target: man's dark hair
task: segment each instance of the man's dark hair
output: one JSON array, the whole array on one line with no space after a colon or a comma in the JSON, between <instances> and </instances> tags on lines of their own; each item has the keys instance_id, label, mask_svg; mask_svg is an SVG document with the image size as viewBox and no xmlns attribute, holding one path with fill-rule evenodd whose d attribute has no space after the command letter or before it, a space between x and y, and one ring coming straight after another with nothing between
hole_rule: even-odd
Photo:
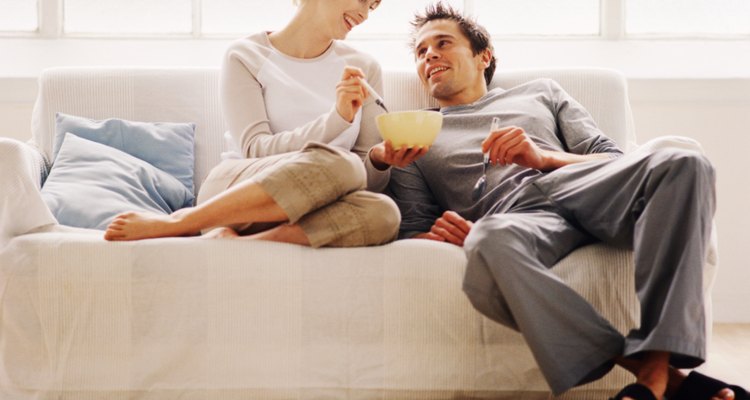
<instances>
[{"instance_id":1,"label":"man's dark hair","mask_svg":"<svg viewBox=\"0 0 750 400\"><path fill-rule=\"evenodd\" d=\"M472 47L472 51L475 56L488 49L492 54L489 66L485 69L484 74L487 87L492 80L496 66L496 61L490 35L484 27L478 24L475 20L465 16L451 6L439 1L437 3L427 6L423 14L416 14L412 22L413 30L410 45L413 51L416 44L416 36L419 30L429 22L436 20L447 20L456 22L462 32L469 41Z\"/></svg>"}]
</instances>

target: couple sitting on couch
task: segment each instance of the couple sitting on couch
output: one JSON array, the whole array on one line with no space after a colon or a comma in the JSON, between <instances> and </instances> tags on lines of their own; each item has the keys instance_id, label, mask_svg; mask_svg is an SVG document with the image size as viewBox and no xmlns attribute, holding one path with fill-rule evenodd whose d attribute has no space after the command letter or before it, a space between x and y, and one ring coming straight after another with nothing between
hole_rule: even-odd
<instances>
[{"instance_id":1,"label":"couple sitting on couch","mask_svg":"<svg viewBox=\"0 0 750 400\"><path fill-rule=\"evenodd\" d=\"M496 64L487 30L440 2L414 20L413 48L419 77L444 114L444 129L431 148L396 149L378 139L373 117L381 112L361 81L366 79L382 94L382 79L377 62L340 42L378 6L381 0L301 0L296 15L282 31L260 33L235 42L225 56L220 93L229 131L246 158L225 160L210 172L198 195L198 205L164 216L128 212L115 218L105 233L106 240L129 240L194 234L205 229L208 237L235 237L286 242L312 246L362 246L386 243L401 235L463 245L469 259L463 287L473 305L490 319L522 332L549 385L556 394L604 376L616 363L632 372L638 380L618 394L617 399L718 399L749 398L744 390L693 372L687 377L676 368L695 368L705 360L705 321L702 288L703 267L715 204L713 167L700 153L682 150L639 151L625 155L596 126L589 114L554 81L538 80L507 90L487 90ZM623 337L583 299L548 270L570 251L594 240L634 249L636 264L636 286L643 311L640 327ZM495 116L502 122L498 129L488 129ZM475 185L479 178L487 181L486 187ZM388 185L390 197L380 194Z\"/></svg>"}]
</instances>

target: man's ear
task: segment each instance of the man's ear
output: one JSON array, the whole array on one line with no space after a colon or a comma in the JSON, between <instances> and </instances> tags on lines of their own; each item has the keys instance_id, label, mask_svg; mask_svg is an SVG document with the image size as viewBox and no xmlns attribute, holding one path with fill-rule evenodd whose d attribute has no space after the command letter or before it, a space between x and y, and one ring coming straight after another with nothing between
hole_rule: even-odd
<instances>
[{"instance_id":1,"label":"man's ear","mask_svg":"<svg viewBox=\"0 0 750 400\"><path fill-rule=\"evenodd\" d=\"M480 53L475 56L475 59L477 59L477 68L483 71L487 69L490 65L492 57L492 53L490 49L485 49Z\"/></svg>"},{"instance_id":2,"label":"man's ear","mask_svg":"<svg viewBox=\"0 0 750 400\"><path fill-rule=\"evenodd\" d=\"M490 65L492 58L492 52L489 48L484 50L481 54L481 59L484 65L484 69L488 68Z\"/></svg>"}]
</instances>

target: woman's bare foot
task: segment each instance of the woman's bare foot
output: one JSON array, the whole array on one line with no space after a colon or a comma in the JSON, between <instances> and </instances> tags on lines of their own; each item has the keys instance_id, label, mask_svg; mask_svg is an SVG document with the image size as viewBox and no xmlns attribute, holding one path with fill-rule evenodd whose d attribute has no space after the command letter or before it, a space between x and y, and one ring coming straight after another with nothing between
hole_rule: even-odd
<instances>
[{"instance_id":1,"label":"woman's bare foot","mask_svg":"<svg viewBox=\"0 0 750 400\"><path fill-rule=\"evenodd\" d=\"M310 242L303 229L298 224L282 224L275 227L249 236L243 237L252 240L274 241L275 242L295 244L306 246L311 246Z\"/></svg>"},{"instance_id":2,"label":"woman's bare foot","mask_svg":"<svg viewBox=\"0 0 750 400\"><path fill-rule=\"evenodd\" d=\"M239 235L234 229L226 227L220 227L211 230L201 236L201 238L214 239L223 239L230 238L228 239L238 238Z\"/></svg>"},{"instance_id":3,"label":"woman's bare foot","mask_svg":"<svg viewBox=\"0 0 750 400\"><path fill-rule=\"evenodd\" d=\"M195 233L188 230L183 226L182 221L179 217L182 213L177 213L170 215L164 215L134 212L128 212L117 216L109 225L104 235L104 239L112 241L125 241L164 237L182 236Z\"/></svg>"}]
</instances>

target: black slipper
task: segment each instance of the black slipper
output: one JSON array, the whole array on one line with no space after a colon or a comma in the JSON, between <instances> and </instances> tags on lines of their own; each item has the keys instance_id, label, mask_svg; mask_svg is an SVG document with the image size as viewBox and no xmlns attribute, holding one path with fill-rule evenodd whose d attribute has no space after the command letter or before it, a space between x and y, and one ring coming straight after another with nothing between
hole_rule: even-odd
<instances>
[{"instance_id":1,"label":"black slipper","mask_svg":"<svg viewBox=\"0 0 750 400\"><path fill-rule=\"evenodd\" d=\"M692 371L680 386L674 396L671 397L670 400L709 400L715 395L723 389L728 388L732 390L735 394L735 400L750 400L750 396L744 388L735 385L731 385L719 380L707 376L694 371Z\"/></svg>"},{"instance_id":2,"label":"black slipper","mask_svg":"<svg viewBox=\"0 0 750 400\"><path fill-rule=\"evenodd\" d=\"M635 383L627 386L622 389L615 397L609 400L621 400L625 397L629 397L636 400L657 400L652 391L647 387L641 384Z\"/></svg>"}]
</instances>

